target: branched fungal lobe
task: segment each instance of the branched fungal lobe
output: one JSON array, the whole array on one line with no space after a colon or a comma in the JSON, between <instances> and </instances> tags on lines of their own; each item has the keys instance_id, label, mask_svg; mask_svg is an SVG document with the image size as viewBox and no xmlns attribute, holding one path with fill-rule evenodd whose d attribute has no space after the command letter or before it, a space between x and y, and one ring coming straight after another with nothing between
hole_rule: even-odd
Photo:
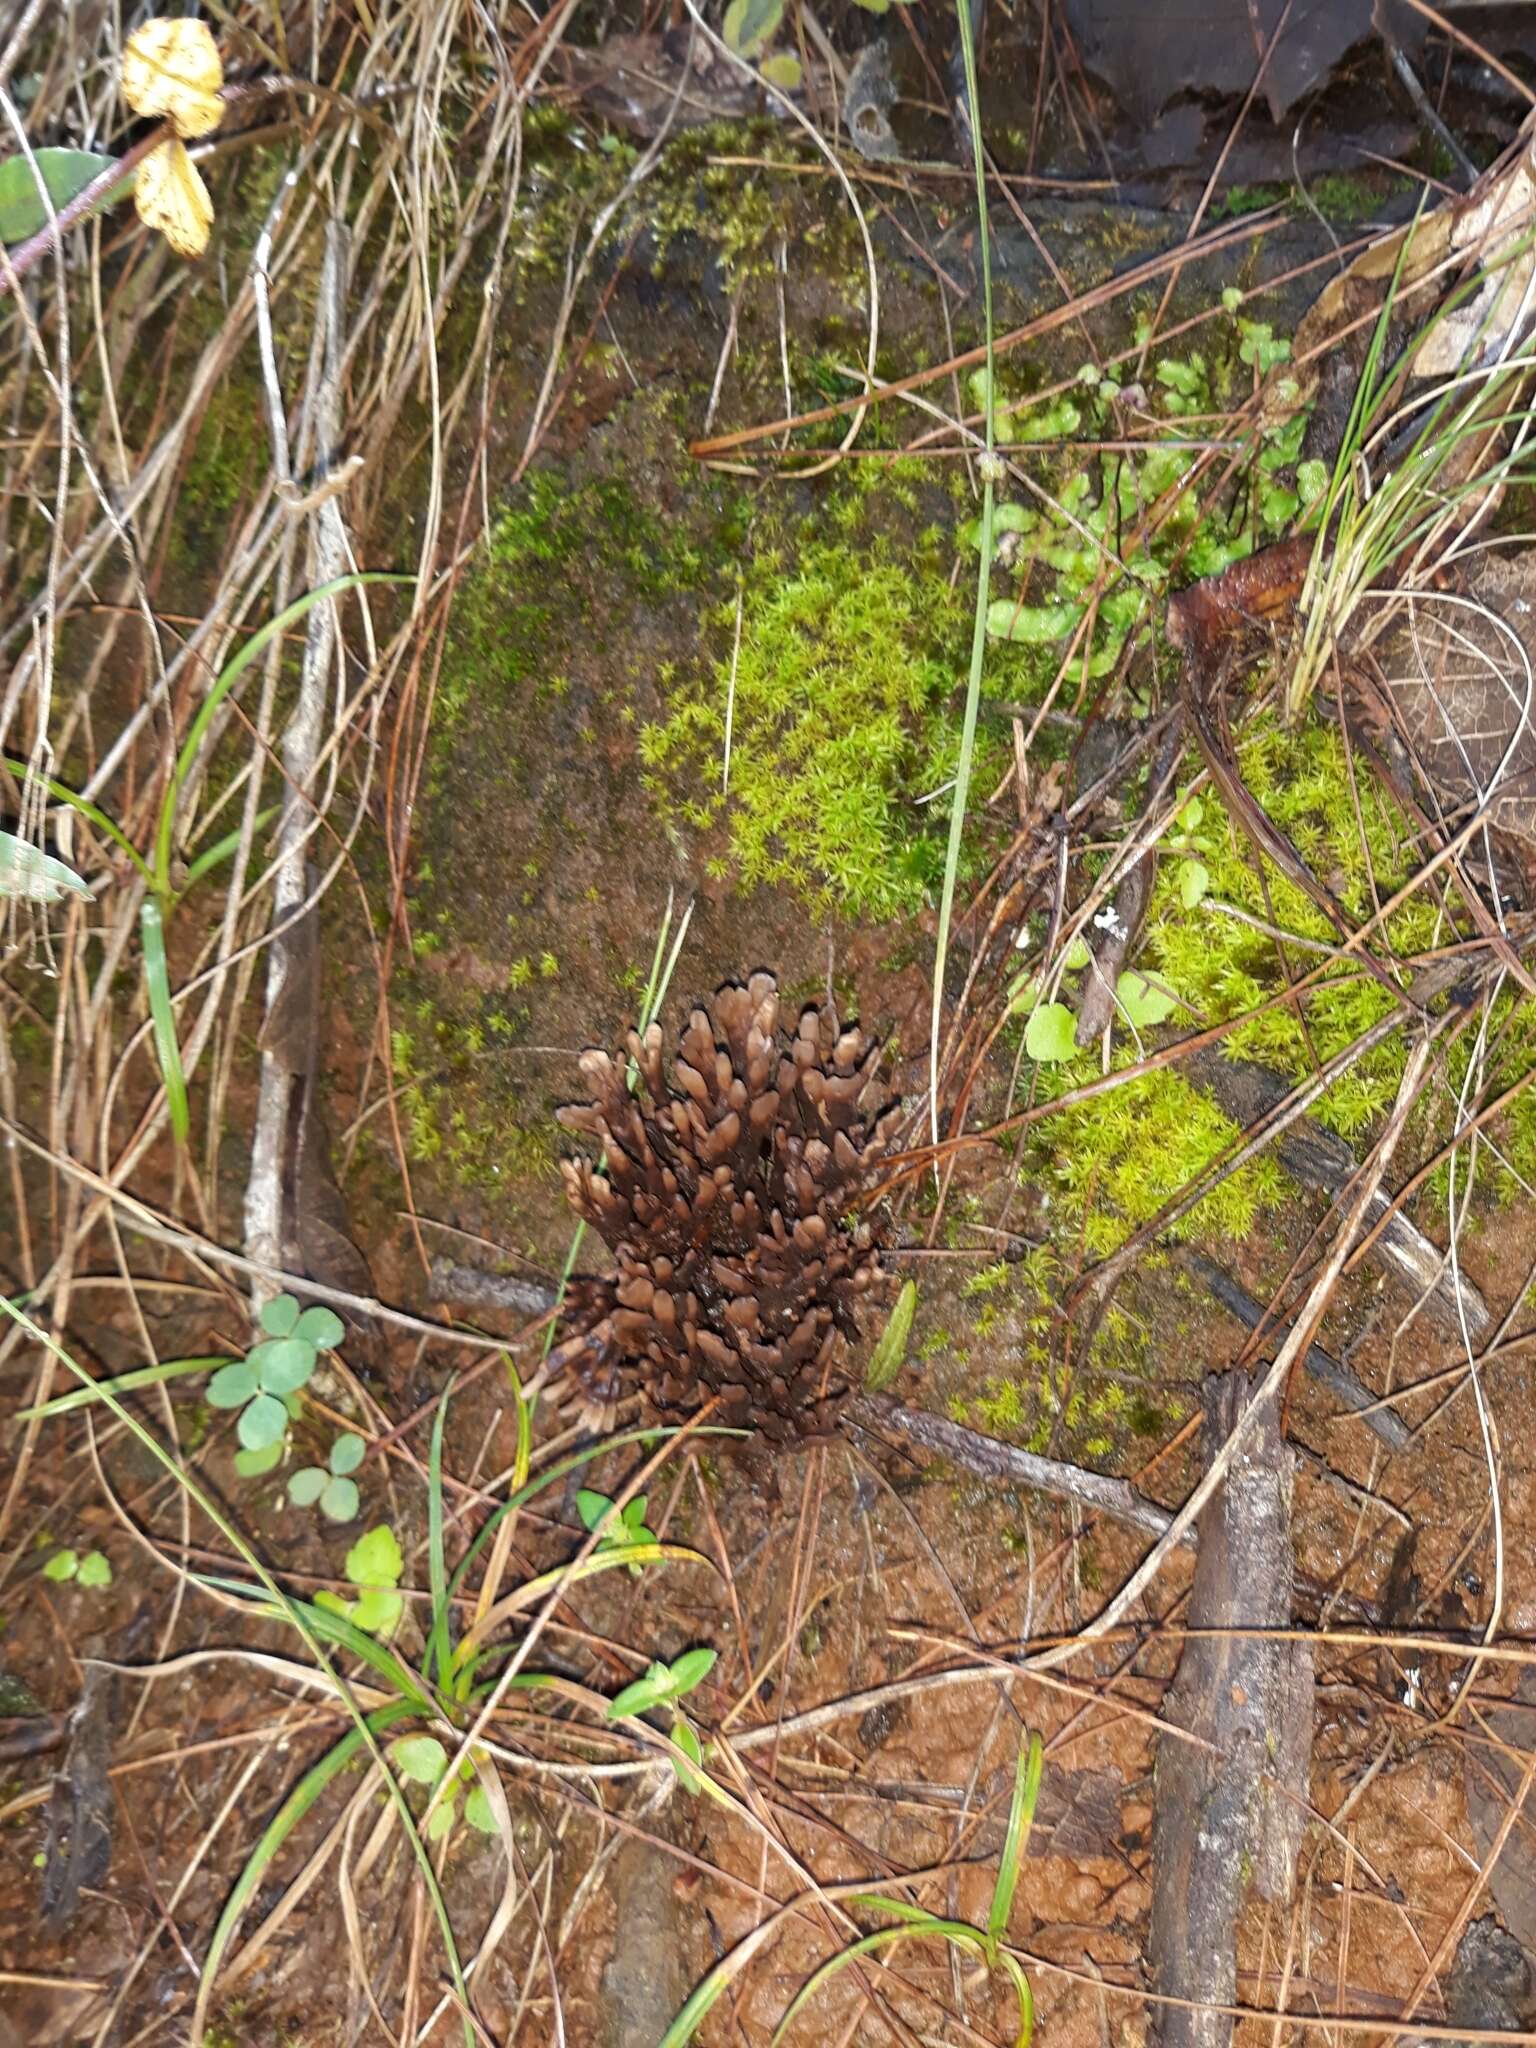
<instances>
[{"instance_id":1,"label":"branched fungal lobe","mask_svg":"<svg viewBox=\"0 0 1536 2048\"><path fill-rule=\"evenodd\" d=\"M662 1413L687 1413L715 1394L720 1424L759 1429L780 1443L825 1435L849 1383L842 1368L846 1346L859 1336L858 1304L882 1291L885 1277L869 1223L849 1216L871 1185L899 1114L894 1104L868 1118L859 1105L874 1083L880 1049L855 1027L841 1030L832 1011L806 1007L792 1035L781 1023L779 996L772 974L720 988L709 1007L693 1009L666 1080L660 1025L627 1036L627 1056L589 1050L580 1061L593 1100L559 1111L564 1126L599 1140L601 1168L579 1158L562 1162L570 1200L616 1255L612 1279L577 1279L568 1291L566 1332L551 1358L593 1407L603 1407L634 1381Z\"/></svg>"}]
</instances>

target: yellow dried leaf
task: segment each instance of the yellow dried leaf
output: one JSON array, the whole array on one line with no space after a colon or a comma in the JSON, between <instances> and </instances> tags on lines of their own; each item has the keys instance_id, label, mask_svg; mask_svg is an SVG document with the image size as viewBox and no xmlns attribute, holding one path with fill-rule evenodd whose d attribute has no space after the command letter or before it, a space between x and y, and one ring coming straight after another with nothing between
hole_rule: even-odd
<instances>
[{"instance_id":1,"label":"yellow dried leaf","mask_svg":"<svg viewBox=\"0 0 1536 2048\"><path fill-rule=\"evenodd\" d=\"M122 63L122 92L131 109L143 116L166 119L176 134L184 138L201 136L217 128L224 114L222 61L207 23L191 18L160 19L142 24L128 39Z\"/></svg>"},{"instance_id":2,"label":"yellow dried leaf","mask_svg":"<svg viewBox=\"0 0 1536 2048\"><path fill-rule=\"evenodd\" d=\"M198 257L206 251L214 210L208 191L182 140L171 138L151 152L139 165L135 182L135 206L140 219L148 227L163 232L173 252L184 257Z\"/></svg>"}]
</instances>

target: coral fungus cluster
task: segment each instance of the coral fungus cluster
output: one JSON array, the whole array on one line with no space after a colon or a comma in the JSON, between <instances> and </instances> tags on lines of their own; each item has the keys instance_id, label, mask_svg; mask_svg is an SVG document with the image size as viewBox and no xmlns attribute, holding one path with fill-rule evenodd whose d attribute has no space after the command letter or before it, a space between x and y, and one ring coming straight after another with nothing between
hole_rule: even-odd
<instances>
[{"instance_id":1,"label":"coral fungus cluster","mask_svg":"<svg viewBox=\"0 0 1536 2048\"><path fill-rule=\"evenodd\" d=\"M898 1115L894 1105L872 1114L862 1105L874 1088L880 1049L856 1028L841 1029L832 1010L808 1006L792 1032L782 1023L776 980L759 972L744 986L729 984L690 1016L667 1079L659 1024L628 1036L626 1052L588 1051L580 1062L593 1099L559 1112L565 1127L597 1139L602 1159L563 1162L571 1204L613 1250L618 1271L610 1278L576 1280L567 1297L566 1333L551 1357L591 1406L602 1407L635 1384L663 1414L684 1414L717 1395L713 1419L785 1442L826 1434L847 1387L846 1349L859 1335L858 1306L882 1291L885 1278L869 1224L850 1215L871 1187Z\"/></svg>"}]
</instances>

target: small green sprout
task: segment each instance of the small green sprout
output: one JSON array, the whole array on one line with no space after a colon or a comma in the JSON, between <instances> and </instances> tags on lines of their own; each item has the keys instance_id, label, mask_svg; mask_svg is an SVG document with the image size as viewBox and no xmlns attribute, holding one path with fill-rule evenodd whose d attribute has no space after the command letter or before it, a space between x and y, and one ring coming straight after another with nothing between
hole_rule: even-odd
<instances>
[{"instance_id":1,"label":"small green sprout","mask_svg":"<svg viewBox=\"0 0 1536 2048\"><path fill-rule=\"evenodd\" d=\"M364 1439L349 1431L337 1438L331 1447L327 1470L316 1466L306 1466L295 1471L288 1480L288 1495L296 1506L305 1507L318 1503L322 1513L330 1520L340 1523L356 1519L360 1504L358 1487L350 1475L361 1464L366 1453Z\"/></svg>"},{"instance_id":2,"label":"small green sprout","mask_svg":"<svg viewBox=\"0 0 1536 2048\"><path fill-rule=\"evenodd\" d=\"M607 1718L610 1722L647 1713L657 1707L667 1705L672 1715L672 1739L693 1768L673 1759L674 1772L686 1791L700 1792L704 1750L693 1727L676 1702L702 1682L716 1662L716 1651L700 1646L682 1653L670 1663L652 1662L643 1676L624 1688L608 1703Z\"/></svg>"},{"instance_id":3,"label":"small green sprout","mask_svg":"<svg viewBox=\"0 0 1536 2048\"><path fill-rule=\"evenodd\" d=\"M599 1550L654 1545L658 1539L645 1523L647 1496L637 1495L615 1514L615 1502L604 1494L588 1489L580 1489L575 1503L584 1527L591 1533L606 1522L599 1545ZM644 1565L632 1562L628 1568L633 1577L640 1576Z\"/></svg>"},{"instance_id":4,"label":"small green sprout","mask_svg":"<svg viewBox=\"0 0 1536 2048\"><path fill-rule=\"evenodd\" d=\"M265 1335L243 1359L232 1360L215 1371L207 1389L207 1399L214 1408L241 1410L236 1431L242 1448L235 1461L241 1476L252 1477L272 1469L281 1457L295 1398L313 1375L320 1351L337 1346L345 1331L339 1318L328 1308L316 1306L303 1310L293 1296L285 1293L268 1302L261 1311L260 1323Z\"/></svg>"},{"instance_id":5,"label":"small green sprout","mask_svg":"<svg viewBox=\"0 0 1536 2048\"><path fill-rule=\"evenodd\" d=\"M349 1550L344 1567L346 1578L359 1591L356 1601L347 1601L327 1590L317 1593L316 1602L349 1620L365 1632L386 1640L398 1625L404 1610L404 1597L397 1589L403 1566L402 1552L393 1530L387 1525L378 1525L359 1538Z\"/></svg>"},{"instance_id":6,"label":"small green sprout","mask_svg":"<svg viewBox=\"0 0 1536 2048\"><path fill-rule=\"evenodd\" d=\"M56 1583L73 1582L85 1589L104 1589L112 1583L113 1576L110 1562L100 1550L93 1550L80 1557L72 1548L62 1548L54 1552L42 1568L43 1576Z\"/></svg>"}]
</instances>

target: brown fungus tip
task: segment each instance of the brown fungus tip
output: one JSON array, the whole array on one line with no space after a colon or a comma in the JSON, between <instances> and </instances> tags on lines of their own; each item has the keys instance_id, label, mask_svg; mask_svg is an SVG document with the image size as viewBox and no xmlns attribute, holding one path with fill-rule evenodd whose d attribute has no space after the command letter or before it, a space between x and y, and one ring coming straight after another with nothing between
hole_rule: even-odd
<instances>
[{"instance_id":1,"label":"brown fungus tip","mask_svg":"<svg viewBox=\"0 0 1536 2048\"><path fill-rule=\"evenodd\" d=\"M858 1307L879 1299L887 1284L873 1231L849 1218L873 1188L899 1116L894 1102L867 1112L858 1105L874 1091L881 1048L829 1009L809 1005L785 1023L774 976L758 971L744 984L728 984L688 1016L667 1077L654 1024L639 1062L591 1051L580 1062L592 1098L561 1112L561 1123L596 1140L606 1163L606 1180L567 1164L565 1182L571 1205L614 1254L615 1275L572 1282L551 1364L553 1389L601 1422L622 1392L638 1388L663 1415L686 1415L716 1395L718 1421L788 1443L826 1435L835 1425L838 1402L850 1391L848 1344L859 1333Z\"/></svg>"}]
</instances>

